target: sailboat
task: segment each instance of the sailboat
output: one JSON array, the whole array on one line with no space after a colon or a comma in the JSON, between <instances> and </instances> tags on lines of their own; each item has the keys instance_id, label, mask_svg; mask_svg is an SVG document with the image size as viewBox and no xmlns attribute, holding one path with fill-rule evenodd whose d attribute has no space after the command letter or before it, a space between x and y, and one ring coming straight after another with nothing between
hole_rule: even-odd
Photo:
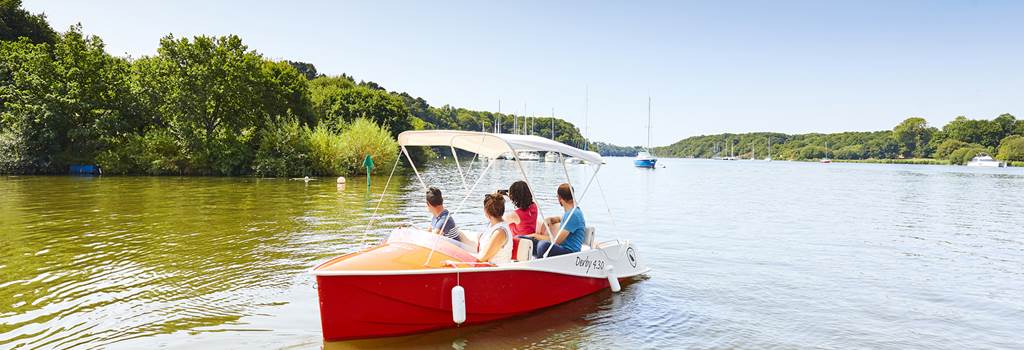
<instances>
[{"instance_id":1,"label":"sailboat","mask_svg":"<svg viewBox=\"0 0 1024 350\"><path fill-rule=\"evenodd\" d=\"M825 145L826 150L825 153L825 157L819 160L821 161L818 162L823 163L831 163L832 161L828 156L829 151L828 142L826 142Z\"/></svg>"},{"instance_id":2,"label":"sailboat","mask_svg":"<svg viewBox=\"0 0 1024 350\"><path fill-rule=\"evenodd\" d=\"M768 151L767 152L767 156L762 160L766 161L770 161L769 162L773 160L771 156L771 146L770 137L767 137L767 147Z\"/></svg>"},{"instance_id":3,"label":"sailboat","mask_svg":"<svg viewBox=\"0 0 1024 350\"><path fill-rule=\"evenodd\" d=\"M734 161L739 159L734 155L734 145L731 141L730 143L730 149L729 156L724 157L721 159L725 160Z\"/></svg>"},{"instance_id":4,"label":"sailboat","mask_svg":"<svg viewBox=\"0 0 1024 350\"><path fill-rule=\"evenodd\" d=\"M651 129L651 99L649 95L648 100L648 114L647 137L647 146L645 150L639 151L635 160L634 158L634 166L642 168L650 168L652 169L656 167L657 159L650 154L649 151L651 147L651 139L650 135Z\"/></svg>"},{"instance_id":5,"label":"sailboat","mask_svg":"<svg viewBox=\"0 0 1024 350\"><path fill-rule=\"evenodd\" d=\"M546 162L559 162L562 157L559 153L551 151L545 153L544 160ZM555 118L553 109L552 108L551 121L551 136L550 138L553 142L555 139Z\"/></svg>"}]
</instances>

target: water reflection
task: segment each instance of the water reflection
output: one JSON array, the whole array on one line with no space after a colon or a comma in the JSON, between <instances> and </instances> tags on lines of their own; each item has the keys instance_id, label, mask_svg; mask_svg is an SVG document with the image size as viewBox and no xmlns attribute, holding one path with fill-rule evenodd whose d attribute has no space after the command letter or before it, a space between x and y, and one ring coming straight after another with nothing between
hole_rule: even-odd
<instances>
[{"instance_id":1,"label":"water reflection","mask_svg":"<svg viewBox=\"0 0 1024 350\"><path fill-rule=\"evenodd\" d=\"M291 287L292 277L303 272L313 260L352 249L362 236L368 204L377 202L362 193L325 193L322 184L252 179L21 177L0 182L4 192L1 216L5 228L2 254L4 282L0 294L0 344L61 348L84 344L108 344L123 340L198 328L231 325L257 310L291 301L273 292ZM395 211L400 204L392 195L382 205L384 211Z\"/></svg>"}]
</instances>

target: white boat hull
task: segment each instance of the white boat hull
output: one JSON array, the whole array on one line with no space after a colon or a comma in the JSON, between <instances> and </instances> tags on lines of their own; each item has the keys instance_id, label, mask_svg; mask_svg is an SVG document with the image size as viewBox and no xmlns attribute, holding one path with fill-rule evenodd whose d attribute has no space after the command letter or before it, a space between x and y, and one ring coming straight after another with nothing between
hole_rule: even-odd
<instances>
[{"instance_id":1,"label":"white boat hull","mask_svg":"<svg viewBox=\"0 0 1024 350\"><path fill-rule=\"evenodd\" d=\"M996 168L1001 167L1005 167L1005 163L1002 162L990 161L972 162L967 162L967 166L972 167L992 167Z\"/></svg>"}]
</instances>

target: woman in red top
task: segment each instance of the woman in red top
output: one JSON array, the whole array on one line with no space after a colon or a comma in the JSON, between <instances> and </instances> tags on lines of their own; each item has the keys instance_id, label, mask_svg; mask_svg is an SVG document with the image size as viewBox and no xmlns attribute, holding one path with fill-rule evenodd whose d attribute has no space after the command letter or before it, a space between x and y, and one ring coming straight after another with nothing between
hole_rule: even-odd
<instances>
[{"instance_id":1,"label":"woman in red top","mask_svg":"<svg viewBox=\"0 0 1024 350\"><path fill-rule=\"evenodd\" d=\"M522 181L516 181L509 187L508 196L516 207L514 212L506 214L504 220L508 222L513 234L515 237L539 233L538 226L538 209L536 203L534 203L532 194L526 182Z\"/></svg>"}]
</instances>

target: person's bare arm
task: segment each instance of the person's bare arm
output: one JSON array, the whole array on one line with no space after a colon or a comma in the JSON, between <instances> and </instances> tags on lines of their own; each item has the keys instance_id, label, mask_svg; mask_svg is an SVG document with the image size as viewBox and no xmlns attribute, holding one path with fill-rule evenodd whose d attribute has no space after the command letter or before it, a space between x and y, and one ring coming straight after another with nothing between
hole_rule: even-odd
<instances>
[{"instance_id":1,"label":"person's bare arm","mask_svg":"<svg viewBox=\"0 0 1024 350\"><path fill-rule=\"evenodd\" d=\"M478 260L484 262L488 262L495 256L502 246L506 243L507 239L506 234L498 234L500 230L496 230L492 232L493 238L488 242L488 246L486 250L483 255L478 257Z\"/></svg>"},{"instance_id":2,"label":"person's bare arm","mask_svg":"<svg viewBox=\"0 0 1024 350\"><path fill-rule=\"evenodd\" d=\"M506 223L510 223L518 224L520 223L520 219L518 215L516 213L512 212L513 213L508 213L504 215L503 219Z\"/></svg>"},{"instance_id":3,"label":"person's bare arm","mask_svg":"<svg viewBox=\"0 0 1024 350\"><path fill-rule=\"evenodd\" d=\"M562 230L559 230L558 234L552 242L557 243L555 244L560 244L566 240L570 233L564 229L560 229Z\"/></svg>"}]
</instances>

